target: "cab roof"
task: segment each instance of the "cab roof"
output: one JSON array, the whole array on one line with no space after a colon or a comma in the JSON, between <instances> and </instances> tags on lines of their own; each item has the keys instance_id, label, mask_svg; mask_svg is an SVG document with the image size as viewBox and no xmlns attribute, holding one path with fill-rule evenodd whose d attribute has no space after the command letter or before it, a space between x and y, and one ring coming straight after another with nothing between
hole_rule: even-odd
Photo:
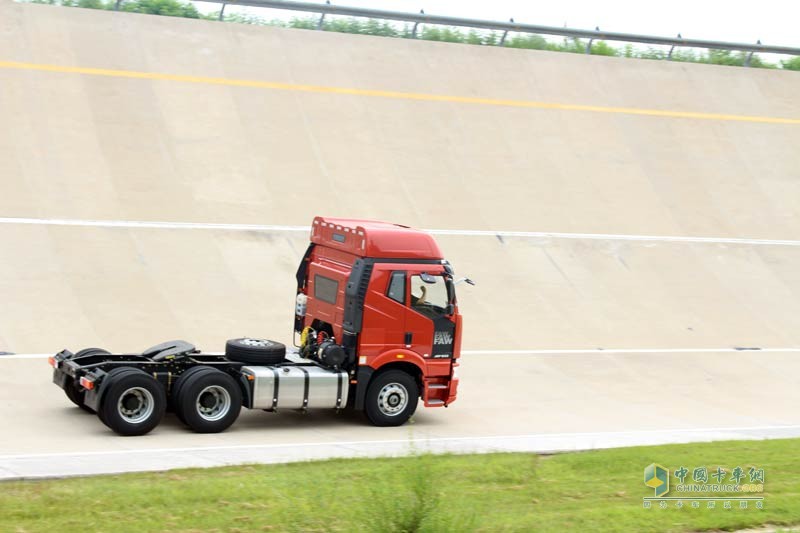
<instances>
[{"instance_id":1,"label":"cab roof","mask_svg":"<svg viewBox=\"0 0 800 533\"><path fill-rule=\"evenodd\" d=\"M313 243L344 251L361 257L411 259L433 259L440 260L444 258L442 253L432 236L425 232L405 226L380 221L324 217L316 216L313 221L310 238Z\"/></svg>"}]
</instances>

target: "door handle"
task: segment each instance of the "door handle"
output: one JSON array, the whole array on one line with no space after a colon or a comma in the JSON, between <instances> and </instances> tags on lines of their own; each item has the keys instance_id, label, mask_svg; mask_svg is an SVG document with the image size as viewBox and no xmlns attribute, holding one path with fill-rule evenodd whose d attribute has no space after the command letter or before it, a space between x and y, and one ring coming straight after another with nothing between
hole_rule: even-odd
<instances>
[{"instance_id":1,"label":"door handle","mask_svg":"<svg viewBox=\"0 0 800 533\"><path fill-rule=\"evenodd\" d=\"M407 347L411 345L413 336L412 332L406 332L405 335L405 344Z\"/></svg>"}]
</instances>

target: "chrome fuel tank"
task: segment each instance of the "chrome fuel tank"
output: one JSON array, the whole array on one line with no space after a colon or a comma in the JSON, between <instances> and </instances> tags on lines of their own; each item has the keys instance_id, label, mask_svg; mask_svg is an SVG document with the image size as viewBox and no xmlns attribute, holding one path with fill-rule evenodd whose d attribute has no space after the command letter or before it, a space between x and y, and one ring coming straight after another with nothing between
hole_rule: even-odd
<instances>
[{"instance_id":1,"label":"chrome fuel tank","mask_svg":"<svg viewBox=\"0 0 800 533\"><path fill-rule=\"evenodd\" d=\"M349 387L349 377L346 371L336 371L313 365L288 365L284 366L243 366L241 371L251 385L252 405L247 406L254 409L268 409L287 408L291 409L312 408L343 408L347 402Z\"/></svg>"}]
</instances>

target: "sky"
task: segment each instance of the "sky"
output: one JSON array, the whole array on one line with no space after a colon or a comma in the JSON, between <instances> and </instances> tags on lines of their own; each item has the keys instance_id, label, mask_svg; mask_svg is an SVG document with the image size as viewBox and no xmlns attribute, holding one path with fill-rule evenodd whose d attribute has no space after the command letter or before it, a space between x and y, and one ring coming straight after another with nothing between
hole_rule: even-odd
<instances>
[{"instance_id":1,"label":"sky","mask_svg":"<svg viewBox=\"0 0 800 533\"><path fill-rule=\"evenodd\" d=\"M765 44L800 47L800 0L760 0L756 2L742 2L734 0L673 0L658 2L643 0L558 0L536 1L504 0L477 1L472 0L331 0L332 4L417 13L421 7L429 14L444 15L505 21L514 16L515 22L588 29L598 26L603 30L675 37L680 32L682 37L754 43L759 39ZM226 12L243 11L269 19L281 17L281 11L227 6ZM197 7L204 12L217 11L220 5L196 2ZM307 0L317 3L325 3L317 0Z\"/></svg>"}]
</instances>

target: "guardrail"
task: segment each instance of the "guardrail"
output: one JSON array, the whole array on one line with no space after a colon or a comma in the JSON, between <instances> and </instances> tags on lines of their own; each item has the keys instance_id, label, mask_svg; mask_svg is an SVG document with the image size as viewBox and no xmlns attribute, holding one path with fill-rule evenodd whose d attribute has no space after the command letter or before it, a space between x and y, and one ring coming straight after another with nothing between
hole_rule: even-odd
<instances>
[{"instance_id":1,"label":"guardrail","mask_svg":"<svg viewBox=\"0 0 800 533\"><path fill-rule=\"evenodd\" d=\"M590 54L592 42L596 40L603 40L671 46L667 59L671 58L673 50L677 47L696 48L750 52L745 59L745 66L749 66L753 53L768 53L800 56L800 48L793 47L764 45L760 40L754 44L698 39L685 39L680 36L674 38L628 33L602 31L598 28L590 30L517 23L512 19L508 22L495 21L425 14L423 10L418 13L411 13L318 3L277 0L202 0L222 4L220 19L222 19L225 7L231 5L277 9L321 14L316 29L322 29L325 15L335 15L397 21L414 23L412 36L416 36L417 27L421 24L438 25L491 30L504 32L499 44L503 45L509 32L558 36L589 39L585 51Z\"/></svg>"}]
</instances>

